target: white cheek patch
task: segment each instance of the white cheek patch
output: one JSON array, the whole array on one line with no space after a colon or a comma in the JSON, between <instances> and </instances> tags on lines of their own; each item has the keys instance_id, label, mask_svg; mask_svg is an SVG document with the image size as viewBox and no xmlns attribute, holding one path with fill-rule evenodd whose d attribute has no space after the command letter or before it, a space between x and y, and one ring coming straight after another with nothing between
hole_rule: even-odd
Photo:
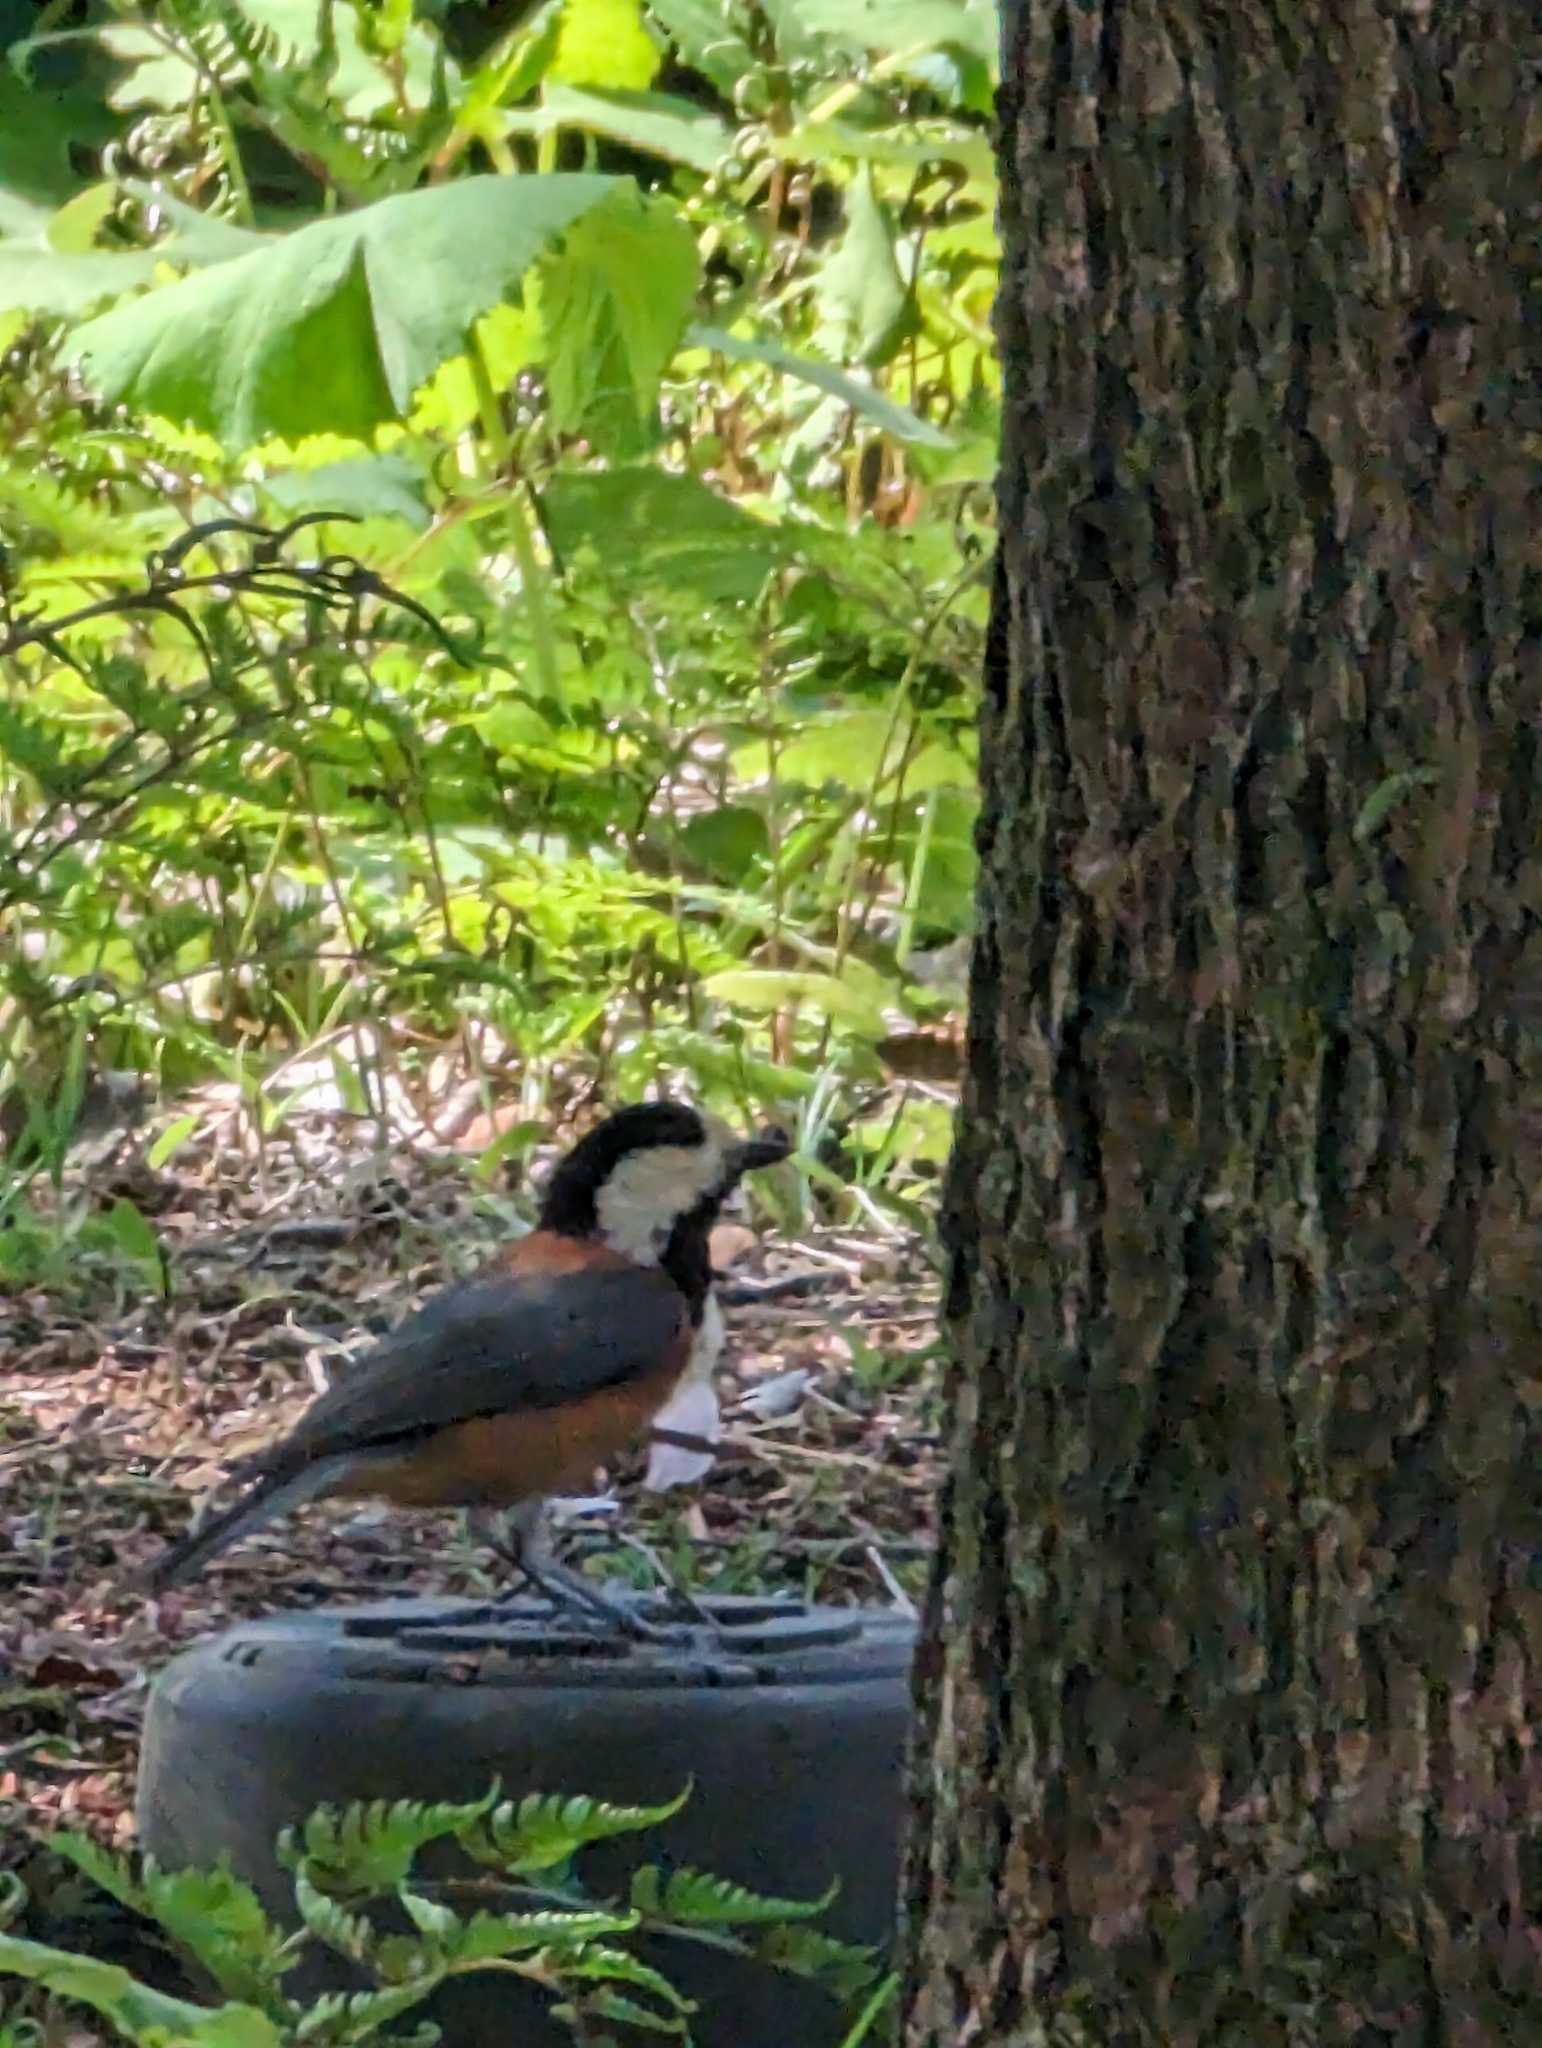
<instances>
[{"instance_id":1,"label":"white cheek patch","mask_svg":"<svg viewBox=\"0 0 1542 2048\"><path fill-rule=\"evenodd\" d=\"M678 1217L690 1211L707 1192L721 1183L724 1170L724 1145L713 1136L700 1146L659 1146L644 1148L623 1158L596 1196L596 1212L602 1237L611 1248L640 1263L656 1264Z\"/></svg>"}]
</instances>

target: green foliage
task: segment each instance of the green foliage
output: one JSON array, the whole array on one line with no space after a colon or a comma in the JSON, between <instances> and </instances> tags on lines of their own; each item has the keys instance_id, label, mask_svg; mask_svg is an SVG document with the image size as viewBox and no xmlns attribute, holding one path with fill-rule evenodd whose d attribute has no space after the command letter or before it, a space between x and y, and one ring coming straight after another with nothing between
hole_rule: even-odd
<instances>
[{"instance_id":1,"label":"green foliage","mask_svg":"<svg viewBox=\"0 0 1542 2048\"><path fill-rule=\"evenodd\" d=\"M64 1076L123 1066L175 1089L216 1076L234 1085L259 1144L295 1100L283 1064L310 1046L359 1108L358 1046L372 1042L421 1090L421 1043L477 1033L485 1066L517 1077L528 1104L578 1068L608 1093L684 1085L731 1110L796 1106L823 1075L863 1101L885 1077L878 1047L944 1007L915 964L968 929L973 881L973 693L982 653L995 422L993 178L987 94L995 31L984 0L550 0L489 42L437 3L317 7L308 0L186 0L12 46L0 74L0 1082L40 1106L0 1175L0 1264L37 1275L85 1228L133 1284L163 1284L153 1233L138 1214L68 1215L38 1195L73 1143ZM184 555L188 531L217 514L275 529L300 512L337 515L279 548L237 528ZM883 1197L936 1170L933 1144L888 1144L868 1192ZM841 1199L802 1159L784 1189ZM316 575L344 546L349 566L323 593ZM172 589L146 559L171 550Z\"/></svg>"},{"instance_id":2,"label":"green foliage","mask_svg":"<svg viewBox=\"0 0 1542 2048\"><path fill-rule=\"evenodd\" d=\"M437 2035L430 2023L405 2037L397 2026L449 1978L489 1968L511 1972L542 1991L578 2040L593 2040L596 2023L690 2042L693 2007L662 1970L619 1943L643 1937L698 1941L810 1980L856 2011L854 2041L876 2011L874 1957L807 1924L831 1902L770 1899L695 1871L639 1870L628 1903L589 1898L571 1864L585 1846L661 1824L680 1810L688 1794L653 1808L614 1807L591 1799L533 1796L500 1804L496 1784L483 1799L465 1804L400 1802L320 1809L280 1843L280 1859L293 1877L297 1932L276 1927L252 1890L227 1870L163 1872L148 1858L136 1864L80 1836L60 1836L57 1846L112 1897L158 1925L175 1948L207 1974L223 2002L210 2008L150 1989L121 1968L0 1932L0 1970L99 2013L122 2039L151 2048L335 2048L382 2038L430 2043ZM375 1980L368 1989L298 2002L284 1984L316 1942L339 1952ZM457 1843L470 1876L426 1879L415 1870L421 1852L432 1843ZM411 1933L382 1932L381 1908L390 1906ZM21 1900L12 1880L7 1911L12 1918Z\"/></svg>"},{"instance_id":3,"label":"green foliage","mask_svg":"<svg viewBox=\"0 0 1542 2048\"><path fill-rule=\"evenodd\" d=\"M533 180L480 177L393 197L341 218L317 222L105 314L77 331L68 350L101 395L208 431L238 453L270 437L300 438L324 432L368 441L378 424L405 417L414 395L445 361L464 352L476 321L498 304L556 239L606 204L634 212L639 204L628 181L595 176L558 174Z\"/></svg>"},{"instance_id":4,"label":"green foliage","mask_svg":"<svg viewBox=\"0 0 1542 2048\"><path fill-rule=\"evenodd\" d=\"M371 1893L401 1885L418 1851L431 1842L462 1834L491 1810L496 1800L496 1787L484 1799L465 1805L403 1801L353 1805L341 1811L323 1804L310 1815L297 1837L289 1831L280 1839L279 1856L286 1868L304 1875L331 1894Z\"/></svg>"},{"instance_id":5,"label":"green foliage","mask_svg":"<svg viewBox=\"0 0 1542 2048\"><path fill-rule=\"evenodd\" d=\"M817 1901L798 1902L761 1896L711 1875L685 1867L666 1872L648 1865L634 1873L630 1900L639 1913L685 1925L769 1924L815 1916L828 1908L837 1893L835 1887Z\"/></svg>"},{"instance_id":6,"label":"green foliage","mask_svg":"<svg viewBox=\"0 0 1542 2048\"><path fill-rule=\"evenodd\" d=\"M210 2011L160 1993L138 1982L125 1968L0 1933L0 1971L32 1981L60 1997L87 2006L109 2021L121 2038L153 2048L249 2048L281 2048L283 2035L259 2010L239 2003L228 2003Z\"/></svg>"},{"instance_id":7,"label":"green foliage","mask_svg":"<svg viewBox=\"0 0 1542 2048\"><path fill-rule=\"evenodd\" d=\"M600 1841L658 1826L680 1811L689 1796L689 1786L675 1800L653 1807L623 1807L587 1799L529 1795L516 1807L508 1802L480 1810L455 1831L462 1846L476 1861L523 1875L565 1869L580 1849Z\"/></svg>"}]
</instances>

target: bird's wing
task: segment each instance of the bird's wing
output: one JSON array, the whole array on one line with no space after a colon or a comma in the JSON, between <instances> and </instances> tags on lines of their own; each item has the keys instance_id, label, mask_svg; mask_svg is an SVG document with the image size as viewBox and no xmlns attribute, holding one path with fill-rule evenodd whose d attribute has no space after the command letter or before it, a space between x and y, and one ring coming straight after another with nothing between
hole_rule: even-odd
<instances>
[{"instance_id":1,"label":"bird's wing","mask_svg":"<svg viewBox=\"0 0 1542 2048\"><path fill-rule=\"evenodd\" d=\"M289 1436L260 1459L270 1474L350 1453L387 1449L481 1416L559 1407L603 1390L684 1365L690 1345L689 1305L666 1274L641 1267L581 1269L553 1276L525 1273L485 1275L445 1289L389 1335L308 1409Z\"/></svg>"}]
</instances>

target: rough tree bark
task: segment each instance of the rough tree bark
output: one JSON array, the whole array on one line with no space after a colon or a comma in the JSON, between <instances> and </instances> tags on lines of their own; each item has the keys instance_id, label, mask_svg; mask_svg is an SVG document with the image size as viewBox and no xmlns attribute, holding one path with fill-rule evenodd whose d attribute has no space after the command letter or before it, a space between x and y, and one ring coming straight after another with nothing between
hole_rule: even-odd
<instances>
[{"instance_id":1,"label":"rough tree bark","mask_svg":"<svg viewBox=\"0 0 1542 2048\"><path fill-rule=\"evenodd\" d=\"M1454 2048L1542 2039L1542 899L1542 199L1542 11L1529 0L1007 0L1001 109L1005 411L997 588L984 703L984 809L968 1086L948 1198L951 1472L922 1658L903 2020L906 2048L1071 2044L1370 2044Z\"/></svg>"}]
</instances>

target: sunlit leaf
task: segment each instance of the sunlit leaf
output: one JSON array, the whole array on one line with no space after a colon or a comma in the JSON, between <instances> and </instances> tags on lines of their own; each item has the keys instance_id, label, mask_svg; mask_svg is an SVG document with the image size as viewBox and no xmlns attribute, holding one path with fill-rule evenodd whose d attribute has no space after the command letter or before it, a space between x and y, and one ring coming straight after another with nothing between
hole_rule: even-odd
<instances>
[{"instance_id":1,"label":"sunlit leaf","mask_svg":"<svg viewBox=\"0 0 1542 2048\"><path fill-rule=\"evenodd\" d=\"M699 268L695 240L670 203L646 201L629 189L574 223L563 236L560 251L542 266L540 304L546 343L548 401L556 430L585 434L602 450L622 458L649 445L660 377L680 342L694 298Z\"/></svg>"},{"instance_id":2,"label":"sunlit leaf","mask_svg":"<svg viewBox=\"0 0 1542 2048\"><path fill-rule=\"evenodd\" d=\"M651 84L660 66L661 52L647 32L637 0L564 0L558 44L547 76L570 85L641 91Z\"/></svg>"},{"instance_id":3,"label":"sunlit leaf","mask_svg":"<svg viewBox=\"0 0 1542 2048\"><path fill-rule=\"evenodd\" d=\"M476 177L391 198L273 239L266 249L205 270L90 322L74 335L70 352L90 381L110 398L206 427L234 447L330 430L365 440L379 423L404 416L415 393L441 364L464 349L475 321L500 301L562 233L606 202L625 181L577 173L528 178Z\"/></svg>"},{"instance_id":4,"label":"sunlit leaf","mask_svg":"<svg viewBox=\"0 0 1542 2048\"><path fill-rule=\"evenodd\" d=\"M54 214L11 195L0 195L0 307L73 316L152 280L162 267L162 257L151 251L60 250L49 236Z\"/></svg>"},{"instance_id":5,"label":"sunlit leaf","mask_svg":"<svg viewBox=\"0 0 1542 2048\"><path fill-rule=\"evenodd\" d=\"M913 298L897 262L894 226L888 212L876 196L870 167L864 165L846 193L847 228L839 245L822 265L814 288L822 319L816 338L820 346L839 359L870 365L887 361L914 323Z\"/></svg>"},{"instance_id":6,"label":"sunlit leaf","mask_svg":"<svg viewBox=\"0 0 1542 2048\"><path fill-rule=\"evenodd\" d=\"M358 457L308 468L292 469L269 479L263 488L272 501L291 513L315 510L372 518L395 518L417 531L425 530L432 520L425 494L425 481L420 466L402 456L380 455Z\"/></svg>"},{"instance_id":7,"label":"sunlit leaf","mask_svg":"<svg viewBox=\"0 0 1542 2048\"><path fill-rule=\"evenodd\" d=\"M648 154L711 172L731 147L731 139L721 119L685 100L655 92L608 90L549 83L539 106L507 115L502 124L505 133L541 136L563 127L595 135Z\"/></svg>"},{"instance_id":8,"label":"sunlit leaf","mask_svg":"<svg viewBox=\"0 0 1542 2048\"><path fill-rule=\"evenodd\" d=\"M649 0L649 12L673 41L684 63L710 80L727 97L731 97L741 81L755 73L755 54L740 32L733 9L725 7L720 0Z\"/></svg>"},{"instance_id":9,"label":"sunlit leaf","mask_svg":"<svg viewBox=\"0 0 1542 2048\"><path fill-rule=\"evenodd\" d=\"M734 968L709 977L703 984L705 993L719 1001L755 1013L769 1014L795 1002L875 1039L882 1036L886 1027L882 1009L870 990L831 974L810 970Z\"/></svg>"},{"instance_id":10,"label":"sunlit leaf","mask_svg":"<svg viewBox=\"0 0 1542 2048\"><path fill-rule=\"evenodd\" d=\"M948 435L877 390L816 359L793 352L775 342L749 339L720 329L697 324L688 331L688 342L736 361L757 363L820 389L902 440L945 449L952 445Z\"/></svg>"}]
</instances>

